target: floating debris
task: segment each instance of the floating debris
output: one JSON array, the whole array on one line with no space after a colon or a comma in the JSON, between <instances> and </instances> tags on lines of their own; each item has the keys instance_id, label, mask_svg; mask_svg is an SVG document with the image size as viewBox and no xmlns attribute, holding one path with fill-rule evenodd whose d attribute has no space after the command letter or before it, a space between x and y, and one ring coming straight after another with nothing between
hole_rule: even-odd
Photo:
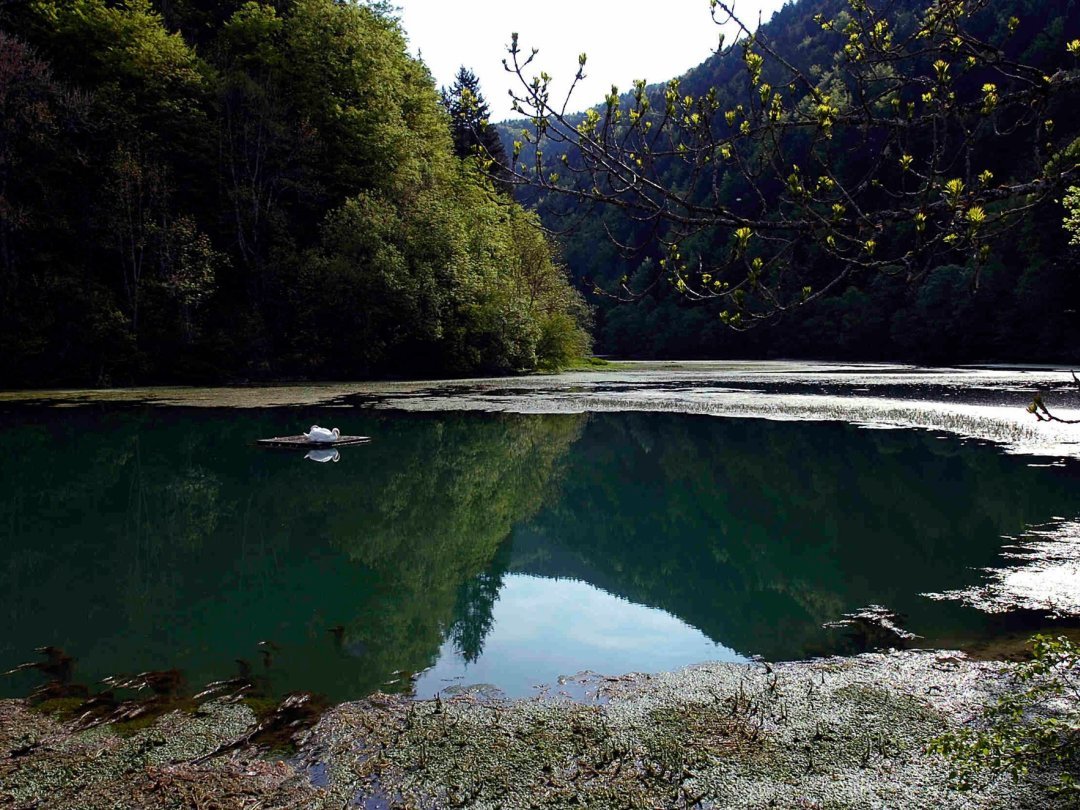
<instances>
[{"instance_id":1,"label":"floating debris","mask_svg":"<svg viewBox=\"0 0 1080 810\"><path fill-rule=\"evenodd\" d=\"M252 729L235 739L222 744L206 754L193 760L191 764L201 764L230 752L254 746L266 750L278 750L292 746L296 735L314 726L329 707L324 698L308 693L290 693Z\"/></svg>"},{"instance_id":2,"label":"floating debris","mask_svg":"<svg viewBox=\"0 0 1080 810\"><path fill-rule=\"evenodd\" d=\"M34 688L29 695L29 701L33 704L40 704L51 701L75 701L84 700L90 697L90 691L87 685L74 682L75 659L60 648L53 646L37 647L35 651L43 656L46 660L23 663L2 674L6 676L15 675L22 672L37 671L47 677L46 682Z\"/></svg>"},{"instance_id":3,"label":"floating debris","mask_svg":"<svg viewBox=\"0 0 1080 810\"><path fill-rule=\"evenodd\" d=\"M371 441L371 437L361 436L347 436L343 435L332 441L321 441L313 442L303 435L291 436L257 440L256 444L263 447L285 449L300 449L305 448L319 450L365 444Z\"/></svg>"},{"instance_id":4,"label":"floating debris","mask_svg":"<svg viewBox=\"0 0 1080 810\"><path fill-rule=\"evenodd\" d=\"M75 659L60 648L53 646L45 646L34 649L36 652L45 657L45 661L30 662L19 665L3 674L12 675L21 672L35 670L44 674L53 680L66 684L70 683L74 670Z\"/></svg>"},{"instance_id":5,"label":"floating debris","mask_svg":"<svg viewBox=\"0 0 1080 810\"><path fill-rule=\"evenodd\" d=\"M993 702L1007 684L1005 666L942 653L906 652L776 665L770 673L760 665L714 663L665 674L604 680L605 705L588 705L552 698L501 702L478 701L470 695L424 702L384 694L333 708L310 730L312 699L300 694L256 718L251 705L211 701L193 713L171 712L125 736L76 730L53 716L30 710L23 701L0 701L0 801L16 806L79 810L89 807L137 807L153 810L180 807L468 807L764 807L1015 808L1046 808L1052 801L1032 782L987 778L961 794L949 788L947 767L926 750L926 742L946 729L960 727ZM297 749L281 762L265 754L282 750L280 741L258 736L278 728Z\"/></svg>"},{"instance_id":6,"label":"floating debris","mask_svg":"<svg viewBox=\"0 0 1080 810\"><path fill-rule=\"evenodd\" d=\"M354 407L415 411L475 411L529 413L656 411L795 421L841 421L865 427L926 429L994 443L1011 453L1057 458L1080 458L1080 442L1072 425L1037 421L1026 411L1034 393L1042 391L1063 419L1080 419L1080 409L1058 407L1058 400L1069 402L1076 389L1067 369L1000 367L935 369L904 365L761 361L707 361L699 362L621 362L601 370L525 377L442 382L419 381L220 388L152 388L18 392L0 392L0 402L30 401L61 408L108 402L134 402L159 406L258 408L305 405L319 408ZM295 447L298 437L282 437L264 442L286 441L281 447Z\"/></svg>"},{"instance_id":7,"label":"floating debris","mask_svg":"<svg viewBox=\"0 0 1080 810\"><path fill-rule=\"evenodd\" d=\"M907 618L880 605L870 605L852 613L843 614L842 618L822 625L827 629L844 629L848 639L856 651L863 652L879 649L894 648L905 649L910 642L921 637L903 628L900 623Z\"/></svg>"},{"instance_id":8,"label":"floating debris","mask_svg":"<svg viewBox=\"0 0 1080 810\"><path fill-rule=\"evenodd\" d=\"M557 695L493 705L465 696L421 703L385 696L340 706L330 711L306 739L294 763L318 767L329 806L504 807L692 807L711 808L818 807L898 808L1045 807L1047 797L1014 780L989 780L960 795L948 789L948 769L926 752L926 741L994 700L1002 665L973 663L956 656L955 669L941 670L939 653L904 652L778 665L769 673L760 665L713 663L666 674L604 680L604 705L569 702ZM396 802L379 804L388 795Z\"/></svg>"}]
</instances>

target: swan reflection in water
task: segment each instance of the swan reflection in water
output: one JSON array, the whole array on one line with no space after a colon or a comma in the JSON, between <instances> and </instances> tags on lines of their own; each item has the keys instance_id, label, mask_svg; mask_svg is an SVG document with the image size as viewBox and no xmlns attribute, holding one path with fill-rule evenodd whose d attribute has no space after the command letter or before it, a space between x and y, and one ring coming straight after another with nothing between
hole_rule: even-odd
<instances>
[{"instance_id":1,"label":"swan reflection in water","mask_svg":"<svg viewBox=\"0 0 1080 810\"><path fill-rule=\"evenodd\" d=\"M331 448L332 449L317 449L309 451L305 456L305 459L321 463L332 462L339 462L341 457L339 451Z\"/></svg>"}]
</instances>

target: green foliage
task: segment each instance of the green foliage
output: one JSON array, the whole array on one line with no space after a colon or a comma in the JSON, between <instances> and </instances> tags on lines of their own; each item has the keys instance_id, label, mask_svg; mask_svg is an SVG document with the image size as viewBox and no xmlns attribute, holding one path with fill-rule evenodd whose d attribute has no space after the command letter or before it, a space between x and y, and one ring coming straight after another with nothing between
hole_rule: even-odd
<instances>
[{"instance_id":1,"label":"green foliage","mask_svg":"<svg viewBox=\"0 0 1080 810\"><path fill-rule=\"evenodd\" d=\"M0 8L0 104L0 325L6 351L0 361L2 384L101 383L154 379L198 381L288 375L344 377L402 371L432 375L536 368L544 325L560 313L572 319L577 338L589 320L535 219L498 194L472 158L456 157L449 119L426 67L408 55L404 34L388 6L317 0L152 3L148 0L39 0ZM543 277L544 294L535 296L523 279L524 266Z\"/></svg>"},{"instance_id":2,"label":"green foliage","mask_svg":"<svg viewBox=\"0 0 1080 810\"><path fill-rule=\"evenodd\" d=\"M1064 222L1064 226L1067 232L1070 236L1070 244L1075 245L1080 245L1080 188L1074 186L1069 188L1068 192L1064 199L1064 203L1066 210L1066 216Z\"/></svg>"},{"instance_id":3,"label":"green foliage","mask_svg":"<svg viewBox=\"0 0 1080 810\"><path fill-rule=\"evenodd\" d=\"M572 317L564 313L555 313L547 318L541 325L541 332L537 348L537 353L540 367L546 369L556 369L569 366L588 351L587 338Z\"/></svg>"},{"instance_id":4,"label":"green foliage","mask_svg":"<svg viewBox=\"0 0 1080 810\"><path fill-rule=\"evenodd\" d=\"M108 119L108 126L123 130L123 135L144 134L152 138L167 138L169 126L188 130L202 122L201 108L208 88L209 68L179 34L167 31L148 0L127 0L120 4L109 4L102 0L76 0L72 2L41 1L34 4L41 25L47 30L45 50L59 73L73 72L78 87L91 92L100 117Z\"/></svg>"},{"instance_id":5,"label":"green foliage","mask_svg":"<svg viewBox=\"0 0 1080 810\"><path fill-rule=\"evenodd\" d=\"M958 789L969 789L987 774L1008 775L1018 780L1030 779L1047 786L1067 800L1080 801L1080 786L1075 777L1080 761L1080 649L1066 637L1039 636L1032 638L1033 656L1030 661L1017 665L1012 672L1013 688L984 713L980 728L966 728L943 735L931 743L930 750L949 759L952 776Z\"/></svg>"},{"instance_id":6,"label":"green foliage","mask_svg":"<svg viewBox=\"0 0 1080 810\"><path fill-rule=\"evenodd\" d=\"M554 259L534 216L496 201L475 171L459 163L456 170L437 187L418 190L412 198L398 203L369 193L354 197L326 216L320 246L307 253L289 290L296 296L298 345L304 347L303 366L330 369L344 358L368 373L403 362L425 369L463 373L478 369L495 372L565 365L588 350L587 310ZM560 323L565 333L561 343L550 338L552 322Z\"/></svg>"},{"instance_id":7,"label":"green foliage","mask_svg":"<svg viewBox=\"0 0 1080 810\"><path fill-rule=\"evenodd\" d=\"M499 189L505 193L512 194L513 187L508 183L507 156L497 129L489 120L490 109L480 89L478 77L462 65L451 87L441 90L441 103L449 116L455 152L460 158L475 157L491 175L499 177Z\"/></svg>"}]
</instances>

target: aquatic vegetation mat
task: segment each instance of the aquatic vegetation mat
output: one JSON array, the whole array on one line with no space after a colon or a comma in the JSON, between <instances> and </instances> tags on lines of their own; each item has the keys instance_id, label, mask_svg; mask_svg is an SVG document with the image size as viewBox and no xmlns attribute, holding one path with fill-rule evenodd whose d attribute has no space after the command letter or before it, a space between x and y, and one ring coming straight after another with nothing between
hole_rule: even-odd
<instances>
[{"instance_id":1,"label":"aquatic vegetation mat","mask_svg":"<svg viewBox=\"0 0 1080 810\"><path fill-rule=\"evenodd\" d=\"M288 384L206 388L151 388L0 392L0 403L40 403L63 408L105 403L197 407L269 408L291 406L354 407L416 411L472 410L523 413L654 411L703 414L728 417L849 422L869 427L902 427L932 430L997 443L1009 452L1056 457L1080 457L1080 433L1073 424L1038 422L1026 409L1037 394L1063 419L1080 419L1080 398L1067 371L1048 368L925 368L901 365L765 361L717 362L617 363L594 370L519 377L439 381Z\"/></svg>"},{"instance_id":2,"label":"aquatic vegetation mat","mask_svg":"<svg viewBox=\"0 0 1080 810\"><path fill-rule=\"evenodd\" d=\"M927 752L927 744L940 733L969 724L1008 687L1004 664L973 662L950 653L900 652L779 665L706 664L669 674L593 678L588 701L547 698L509 702L474 695L424 702L384 695L335 707L313 728L295 732L296 753L286 755L235 742L249 740L260 723L247 705L217 701L190 712L173 712L128 736L105 726L86 730L17 701L0 701L0 804L64 809L217 807L222 808L645 808L668 807L733 808L1045 808L1050 798L1033 784L985 776L961 794L949 783L947 762Z\"/></svg>"},{"instance_id":3,"label":"aquatic vegetation mat","mask_svg":"<svg viewBox=\"0 0 1080 810\"><path fill-rule=\"evenodd\" d=\"M330 795L362 805L375 799L394 807L856 807L1037 807L1044 798L1022 785L989 781L961 796L947 784L945 764L924 752L926 741L962 720L993 693L1000 665L974 664L946 654L898 653L772 667L712 664L663 675L601 680L593 705L543 700L501 704L467 700L412 704L389 700L344 705L325 717L303 748L307 764L323 772Z\"/></svg>"}]
</instances>

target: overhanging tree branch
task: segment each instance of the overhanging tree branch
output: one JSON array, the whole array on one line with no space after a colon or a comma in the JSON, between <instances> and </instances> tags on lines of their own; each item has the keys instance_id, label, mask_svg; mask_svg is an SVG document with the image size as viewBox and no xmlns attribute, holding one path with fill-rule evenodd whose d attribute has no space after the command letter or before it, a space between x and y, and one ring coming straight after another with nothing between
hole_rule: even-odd
<instances>
[{"instance_id":1,"label":"overhanging tree branch","mask_svg":"<svg viewBox=\"0 0 1080 810\"><path fill-rule=\"evenodd\" d=\"M775 46L762 26L752 28L739 19L732 4L716 0L712 12L715 23L735 26L738 40L720 54L730 63L741 62L741 75L696 95L682 92L678 79L655 87L638 81L626 95L613 88L603 103L579 116L568 115L569 100L551 100L551 75L528 76L539 52L524 53L515 34L505 64L518 81L513 105L529 119L511 155L513 182L618 210L651 234L664 255L657 273L693 301L718 301L727 324L742 329L817 300L861 275L885 273L915 281L940 264L962 262L974 268L973 285L992 254L994 244L1028 212L1062 192L1080 174L1069 134L1054 130L1053 110L1080 99L1080 74L1074 66L1080 43L1071 43L1050 72L1007 56L1014 21L989 39L974 34L993 10L987 0L937 0L909 23L862 0L850 0L839 14L817 17L820 35L837 55L832 64L812 72ZM1008 149L1016 168L999 179L986 164L995 149ZM622 299L638 297L654 285L648 281L642 289L607 291ZM583 79L587 60L581 55L570 93ZM805 268L807 250L812 251L814 274ZM851 153L870 156L859 163Z\"/></svg>"}]
</instances>

